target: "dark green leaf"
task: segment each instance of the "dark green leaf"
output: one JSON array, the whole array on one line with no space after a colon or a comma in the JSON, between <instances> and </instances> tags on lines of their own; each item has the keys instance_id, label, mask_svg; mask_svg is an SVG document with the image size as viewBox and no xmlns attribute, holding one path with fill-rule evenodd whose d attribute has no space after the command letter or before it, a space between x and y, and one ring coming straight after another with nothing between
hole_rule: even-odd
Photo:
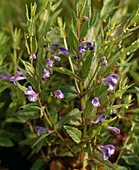
<instances>
[{"instance_id":1,"label":"dark green leaf","mask_svg":"<svg viewBox=\"0 0 139 170\"><path fill-rule=\"evenodd\" d=\"M82 132L76 128L74 127L68 126L64 126L64 127L66 131L69 135L76 143L80 143L81 141L82 136Z\"/></svg>"}]
</instances>

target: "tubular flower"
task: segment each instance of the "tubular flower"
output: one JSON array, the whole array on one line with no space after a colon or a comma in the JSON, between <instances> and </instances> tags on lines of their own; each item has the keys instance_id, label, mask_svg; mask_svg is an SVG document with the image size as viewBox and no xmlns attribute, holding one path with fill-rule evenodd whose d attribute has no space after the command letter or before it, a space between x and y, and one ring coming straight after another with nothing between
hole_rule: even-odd
<instances>
[{"instance_id":1,"label":"tubular flower","mask_svg":"<svg viewBox=\"0 0 139 170\"><path fill-rule=\"evenodd\" d=\"M104 122L106 116L107 115L104 114L100 115L96 121L92 121L93 124L96 124L100 122Z\"/></svg>"},{"instance_id":2,"label":"tubular flower","mask_svg":"<svg viewBox=\"0 0 139 170\"><path fill-rule=\"evenodd\" d=\"M102 62L103 60L104 62L103 66L107 66L107 60L105 56L101 58Z\"/></svg>"},{"instance_id":3,"label":"tubular flower","mask_svg":"<svg viewBox=\"0 0 139 170\"><path fill-rule=\"evenodd\" d=\"M85 53L86 51L86 49L81 45L79 45L78 48L79 54Z\"/></svg>"},{"instance_id":4,"label":"tubular flower","mask_svg":"<svg viewBox=\"0 0 139 170\"><path fill-rule=\"evenodd\" d=\"M119 129L115 127L113 127L107 126L108 129L112 130L115 134L119 134L120 133L120 129Z\"/></svg>"},{"instance_id":5,"label":"tubular flower","mask_svg":"<svg viewBox=\"0 0 139 170\"><path fill-rule=\"evenodd\" d=\"M44 72L43 77L44 78L50 77L50 72L45 69L42 71Z\"/></svg>"},{"instance_id":6,"label":"tubular flower","mask_svg":"<svg viewBox=\"0 0 139 170\"><path fill-rule=\"evenodd\" d=\"M118 76L115 74L111 74L113 75L109 75L108 77L102 79L102 83L109 85L109 90L112 91L114 89L113 86L116 86L117 82L117 80Z\"/></svg>"},{"instance_id":7,"label":"tubular flower","mask_svg":"<svg viewBox=\"0 0 139 170\"><path fill-rule=\"evenodd\" d=\"M38 136L40 136L42 131L47 131L49 130L43 127L36 127L35 131L36 131Z\"/></svg>"},{"instance_id":8,"label":"tubular flower","mask_svg":"<svg viewBox=\"0 0 139 170\"><path fill-rule=\"evenodd\" d=\"M57 47L55 48L59 47L59 44L57 43L52 43L51 46L53 47Z\"/></svg>"},{"instance_id":9,"label":"tubular flower","mask_svg":"<svg viewBox=\"0 0 139 170\"><path fill-rule=\"evenodd\" d=\"M96 96L94 99L93 98L91 102L95 107L99 107L100 105L99 100Z\"/></svg>"},{"instance_id":10,"label":"tubular flower","mask_svg":"<svg viewBox=\"0 0 139 170\"><path fill-rule=\"evenodd\" d=\"M50 67L48 66L53 67L54 65L54 61L52 59L51 61L49 57L47 60L47 67Z\"/></svg>"},{"instance_id":11,"label":"tubular flower","mask_svg":"<svg viewBox=\"0 0 139 170\"><path fill-rule=\"evenodd\" d=\"M14 83L16 86L16 81L18 81L26 79L28 77L23 77L18 75L16 76L12 76L10 79L11 82L15 82Z\"/></svg>"},{"instance_id":12,"label":"tubular flower","mask_svg":"<svg viewBox=\"0 0 139 170\"><path fill-rule=\"evenodd\" d=\"M55 52L55 51L49 48L45 48L48 50L46 51L51 51L51 55L57 54Z\"/></svg>"},{"instance_id":13,"label":"tubular flower","mask_svg":"<svg viewBox=\"0 0 139 170\"><path fill-rule=\"evenodd\" d=\"M59 99L60 99L64 98L64 94L60 91L62 90L58 90L55 92L55 96Z\"/></svg>"},{"instance_id":14,"label":"tubular flower","mask_svg":"<svg viewBox=\"0 0 139 170\"><path fill-rule=\"evenodd\" d=\"M37 59L36 58L36 57L35 53L31 53L33 54L30 54L29 60Z\"/></svg>"},{"instance_id":15,"label":"tubular flower","mask_svg":"<svg viewBox=\"0 0 139 170\"><path fill-rule=\"evenodd\" d=\"M63 53L68 56L72 58L72 56L69 52L68 50L63 47L59 47L60 52L57 54L62 54Z\"/></svg>"},{"instance_id":16,"label":"tubular flower","mask_svg":"<svg viewBox=\"0 0 139 170\"><path fill-rule=\"evenodd\" d=\"M51 56L58 61L62 60L61 59L60 57L56 56Z\"/></svg>"},{"instance_id":17,"label":"tubular flower","mask_svg":"<svg viewBox=\"0 0 139 170\"><path fill-rule=\"evenodd\" d=\"M81 42L87 46L88 49L89 47L89 50L93 50L94 48L92 43L88 41L83 41Z\"/></svg>"},{"instance_id":18,"label":"tubular flower","mask_svg":"<svg viewBox=\"0 0 139 170\"><path fill-rule=\"evenodd\" d=\"M36 93L33 94L28 97L28 100L31 102L36 102L38 100L37 97Z\"/></svg>"},{"instance_id":19,"label":"tubular flower","mask_svg":"<svg viewBox=\"0 0 139 170\"><path fill-rule=\"evenodd\" d=\"M9 80L11 76L11 74L6 71L3 70L2 72L4 73L1 75L0 74L0 79L3 80Z\"/></svg>"},{"instance_id":20,"label":"tubular flower","mask_svg":"<svg viewBox=\"0 0 139 170\"><path fill-rule=\"evenodd\" d=\"M112 145L104 145L106 146L101 145L97 147L99 148L98 149L102 152L104 156L104 160L107 160L113 153L114 155L115 149L116 148Z\"/></svg>"},{"instance_id":21,"label":"tubular flower","mask_svg":"<svg viewBox=\"0 0 139 170\"><path fill-rule=\"evenodd\" d=\"M26 95L29 95L28 100L32 102L38 101L37 100L37 96L35 92L34 91L31 86L28 86L28 88L25 92Z\"/></svg>"}]
</instances>

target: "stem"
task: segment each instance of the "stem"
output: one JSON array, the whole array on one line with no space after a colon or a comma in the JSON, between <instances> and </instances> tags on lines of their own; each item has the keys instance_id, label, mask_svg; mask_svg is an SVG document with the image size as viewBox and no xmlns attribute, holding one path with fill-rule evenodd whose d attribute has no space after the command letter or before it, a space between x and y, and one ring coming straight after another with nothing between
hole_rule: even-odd
<instances>
[{"instance_id":1,"label":"stem","mask_svg":"<svg viewBox=\"0 0 139 170\"><path fill-rule=\"evenodd\" d=\"M54 94L53 96L54 102L57 113L58 111L56 100ZM54 92L52 84L51 75L50 78L50 84L52 91L53 92Z\"/></svg>"},{"instance_id":2,"label":"stem","mask_svg":"<svg viewBox=\"0 0 139 170\"><path fill-rule=\"evenodd\" d=\"M132 124L132 125L129 135L126 140L123 146L121 151L120 152L118 157L116 161L116 163L117 165L119 161L126 146L128 142L132 135L135 125L134 121Z\"/></svg>"},{"instance_id":3,"label":"stem","mask_svg":"<svg viewBox=\"0 0 139 170\"><path fill-rule=\"evenodd\" d=\"M99 66L98 64L94 74L93 75L88 85L86 90L88 90L96 74L98 70Z\"/></svg>"},{"instance_id":4,"label":"stem","mask_svg":"<svg viewBox=\"0 0 139 170\"><path fill-rule=\"evenodd\" d=\"M74 74L74 69L71 58L68 56L69 61L71 68L71 69ZM80 90L76 79L74 78L76 88L78 93L80 93ZM68 48L65 36L64 37L64 44L66 49L68 49Z\"/></svg>"},{"instance_id":5,"label":"stem","mask_svg":"<svg viewBox=\"0 0 139 170\"><path fill-rule=\"evenodd\" d=\"M16 75L17 67L17 53L15 48L13 49L14 57L14 72Z\"/></svg>"},{"instance_id":6,"label":"stem","mask_svg":"<svg viewBox=\"0 0 139 170\"><path fill-rule=\"evenodd\" d=\"M43 114L44 116L50 126L55 132L64 143L66 146L71 152L72 153L74 152L72 152L70 147L69 144L66 143L64 139L59 133L56 128L54 124L54 128L52 122L51 123L50 118L52 121L51 116L48 111L46 107L47 113L47 114L46 113L44 110ZM33 78L35 90L36 93L38 93L37 87L36 84L35 75L33 72ZM42 108L42 104L39 96L38 94L37 97L40 107ZM30 38L30 44L31 54L32 52L32 35ZM31 64L33 68L33 60L31 60ZM47 115L48 113L49 117L49 119Z\"/></svg>"}]
</instances>

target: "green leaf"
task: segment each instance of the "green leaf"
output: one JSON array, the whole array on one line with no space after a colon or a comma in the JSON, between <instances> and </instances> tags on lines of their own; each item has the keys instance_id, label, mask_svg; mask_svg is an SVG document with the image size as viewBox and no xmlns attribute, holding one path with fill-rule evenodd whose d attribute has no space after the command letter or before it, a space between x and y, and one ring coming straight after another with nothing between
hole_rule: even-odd
<instances>
[{"instance_id":1,"label":"green leaf","mask_svg":"<svg viewBox=\"0 0 139 170\"><path fill-rule=\"evenodd\" d=\"M20 60L24 65L28 74L32 77L32 76L34 72L34 68L29 62L25 61L20 58L19 57Z\"/></svg>"},{"instance_id":2,"label":"green leaf","mask_svg":"<svg viewBox=\"0 0 139 170\"><path fill-rule=\"evenodd\" d=\"M46 168L46 163L41 159L37 159L33 164L30 169L31 170L45 170Z\"/></svg>"},{"instance_id":3,"label":"green leaf","mask_svg":"<svg viewBox=\"0 0 139 170\"><path fill-rule=\"evenodd\" d=\"M64 157L68 156L69 157L73 157L74 155L66 148L64 149L63 149L56 155L59 157Z\"/></svg>"},{"instance_id":4,"label":"green leaf","mask_svg":"<svg viewBox=\"0 0 139 170\"><path fill-rule=\"evenodd\" d=\"M19 119L12 117L5 120L7 121L5 122L10 123L25 123L26 121L26 119L22 118L17 118Z\"/></svg>"},{"instance_id":5,"label":"green leaf","mask_svg":"<svg viewBox=\"0 0 139 170\"><path fill-rule=\"evenodd\" d=\"M33 144L32 148L36 146L39 142L46 138L47 136L51 134L51 133L46 132L46 133L41 135L37 141Z\"/></svg>"},{"instance_id":6,"label":"green leaf","mask_svg":"<svg viewBox=\"0 0 139 170\"><path fill-rule=\"evenodd\" d=\"M62 10L63 9L60 9L56 11L48 20L46 24L43 32L40 38L41 42L43 39L43 38L49 30L50 28L54 23L54 22Z\"/></svg>"},{"instance_id":7,"label":"green leaf","mask_svg":"<svg viewBox=\"0 0 139 170\"><path fill-rule=\"evenodd\" d=\"M25 41L25 45L27 49L28 54L30 54L30 50L27 40L27 34L24 35Z\"/></svg>"},{"instance_id":8,"label":"green leaf","mask_svg":"<svg viewBox=\"0 0 139 170\"><path fill-rule=\"evenodd\" d=\"M20 89L24 92L28 90L27 89L25 86L20 85L18 81L16 81L16 83L19 88Z\"/></svg>"},{"instance_id":9,"label":"green leaf","mask_svg":"<svg viewBox=\"0 0 139 170\"><path fill-rule=\"evenodd\" d=\"M65 124L69 122L71 120L73 120L81 114L81 111L80 113L79 109L74 108L76 109L73 110L65 116L61 118L61 120L56 124L56 128L59 129Z\"/></svg>"},{"instance_id":10,"label":"green leaf","mask_svg":"<svg viewBox=\"0 0 139 170\"><path fill-rule=\"evenodd\" d=\"M32 39L33 52L36 53L38 48L38 44L37 41L36 36L33 36Z\"/></svg>"},{"instance_id":11,"label":"green leaf","mask_svg":"<svg viewBox=\"0 0 139 170\"><path fill-rule=\"evenodd\" d=\"M21 118L30 119L35 119L39 118L39 115L37 115L37 109L27 109L29 108L18 111L15 115L21 117Z\"/></svg>"},{"instance_id":12,"label":"green leaf","mask_svg":"<svg viewBox=\"0 0 139 170\"><path fill-rule=\"evenodd\" d=\"M69 135L76 143L80 143L81 141L82 136L82 132L76 128L74 127L68 126L64 126L64 127L66 131Z\"/></svg>"},{"instance_id":13,"label":"green leaf","mask_svg":"<svg viewBox=\"0 0 139 170\"><path fill-rule=\"evenodd\" d=\"M135 109L127 110L128 113L139 114L139 108L137 108Z\"/></svg>"},{"instance_id":14,"label":"green leaf","mask_svg":"<svg viewBox=\"0 0 139 170\"><path fill-rule=\"evenodd\" d=\"M132 76L134 80L138 82L139 81L139 77L137 73L132 71L129 71L130 75Z\"/></svg>"},{"instance_id":15,"label":"green leaf","mask_svg":"<svg viewBox=\"0 0 139 170\"><path fill-rule=\"evenodd\" d=\"M76 74L69 70L63 67L53 67L51 68L57 72L61 73L74 77L79 80L81 80L81 78L76 75Z\"/></svg>"},{"instance_id":16,"label":"green leaf","mask_svg":"<svg viewBox=\"0 0 139 170\"><path fill-rule=\"evenodd\" d=\"M0 137L0 146L5 147L10 147L14 146L14 144L9 138L5 137Z\"/></svg>"},{"instance_id":17,"label":"green leaf","mask_svg":"<svg viewBox=\"0 0 139 170\"><path fill-rule=\"evenodd\" d=\"M58 2L54 4L51 8L52 11L55 11L61 3L62 1L63 0L59 0Z\"/></svg>"},{"instance_id":18,"label":"green leaf","mask_svg":"<svg viewBox=\"0 0 139 170\"><path fill-rule=\"evenodd\" d=\"M85 79L88 75L91 65L94 55L94 50L90 52L86 60L82 62L84 63L83 64L81 68L81 76L82 74Z\"/></svg>"}]
</instances>

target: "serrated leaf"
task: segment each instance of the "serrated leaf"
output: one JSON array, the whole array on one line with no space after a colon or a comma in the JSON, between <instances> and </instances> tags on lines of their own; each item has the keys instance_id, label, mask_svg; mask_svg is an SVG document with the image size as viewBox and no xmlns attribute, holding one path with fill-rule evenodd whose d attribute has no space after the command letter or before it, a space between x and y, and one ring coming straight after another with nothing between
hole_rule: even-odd
<instances>
[{"instance_id":1,"label":"serrated leaf","mask_svg":"<svg viewBox=\"0 0 139 170\"><path fill-rule=\"evenodd\" d=\"M39 118L39 115L37 115L37 109L27 109L29 108L18 111L15 115L21 117L21 118L30 119L35 119Z\"/></svg>"},{"instance_id":2,"label":"serrated leaf","mask_svg":"<svg viewBox=\"0 0 139 170\"><path fill-rule=\"evenodd\" d=\"M67 123L71 120L74 119L80 115L82 113L77 109L75 109L73 110L65 116L61 118L61 119L56 125L57 130L58 129L62 127L63 125Z\"/></svg>"},{"instance_id":3,"label":"serrated leaf","mask_svg":"<svg viewBox=\"0 0 139 170\"><path fill-rule=\"evenodd\" d=\"M76 143L80 143L81 141L82 136L82 132L76 128L74 127L68 126L64 126L64 128L69 135Z\"/></svg>"}]
</instances>

